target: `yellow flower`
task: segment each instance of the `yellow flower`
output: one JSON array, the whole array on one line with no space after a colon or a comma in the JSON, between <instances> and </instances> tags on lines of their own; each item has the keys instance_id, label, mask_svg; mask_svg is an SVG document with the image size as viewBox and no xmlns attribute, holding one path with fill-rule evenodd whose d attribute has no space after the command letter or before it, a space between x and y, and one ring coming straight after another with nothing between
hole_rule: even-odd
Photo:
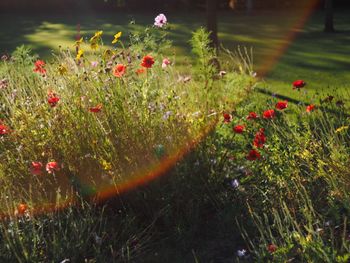
<instances>
[{"instance_id":1,"label":"yellow flower","mask_svg":"<svg viewBox=\"0 0 350 263\"><path fill-rule=\"evenodd\" d=\"M308 234L306 237L306 241L308 244L311 240L312 242L312 238L311 234Z\"/></svg>"},{"instance_id":2,"label":"yellow flower","mask_svg":"<svg viewBox=\"0 0 350 263\"><path fill-rule=\"evenodd\" d=\"M83 37L78 40L76 41L75 42L74 46L78 46L78 47L82 44L83 40Z\"/></svg>"},{"instance_id":3,"label":"yellow flower","mask_svg":"<svg viewBox=\"0 0 350 263\"><path fill-rule=\"evenodd\" d=\"M67 73L68 71L66 67L67 66L61 65L58 67L58 70L59 74L63 75Z\"/></svg>"},{"instance_id":4,"label":"yellow flower","mask_svg":"<svg viewBox=\"0 0 350 263\"><path fill-rule=\"evenodd\" d=\"M76 57L77 61L78 60L83 56L84 52L82 49L79 49L77 54Z\"/></svg>"},{"instance_id":5,"label":"yellow flower","mask_svg":"<svg viewBox=\"0 0 350 263\"><path fill-rule=\"evenodd\" d=\"M100 162L103 168L103 170L107 171L112 169L112 167L111 163L107 162L106 160L102 159Z\"/></svg>"},{"instance_id":6,"label":"yellow flower","mask_svg":"<svg viewBox=\"0 0 350 263\"><path fill-rule=\"evenodd\" d=\"M343 131L344 130L348 129L350 127L348 126L341 126L343 127L339 127L338 130L337 128L335 132L338 133Z\"/></svg>"},{"instance_id":7,"label":"yellow flower","mask_svg":"<svg viewBox=\"0 0 350 263\"><path fill-rule=\"evenodd\" d=\"M97 42L92 42L90 45L91 49L96 50L99 46Z\"/></svg>"},{"instance_id":8,"label":"yellow flower","mask_svg":"<svg viewBox=\"0 0 350 263\"><path fill-rule=\"evenodd\" d=\"M90 42L97 42L101 37L103 33L103 31L99 31L95 33L93 37L91 37Z\"/></svg>"},{"instance_id":9,"label":"yellow flower","mask_svg":"<svg viewBox=\"0 0 350 263\"><path fill-rule=\"evenodd\" d=\"M112 44L118 43L117 42L122 35L122 32L118 32L118 33L114 35L114 41L113 39Z\"/></svg>"}]
</instances>

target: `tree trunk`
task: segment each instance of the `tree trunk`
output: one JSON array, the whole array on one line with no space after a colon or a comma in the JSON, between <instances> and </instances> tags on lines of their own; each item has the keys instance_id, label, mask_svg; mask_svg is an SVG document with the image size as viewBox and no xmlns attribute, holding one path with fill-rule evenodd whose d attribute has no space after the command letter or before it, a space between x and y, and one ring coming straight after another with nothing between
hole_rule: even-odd
<instances>
[{"instance_id":1,"label":"tree trunk","mask_svg":"<svg viewBox=\"0 0 350 263\"><path fill-rule=\"evenodd\" d=\"M207 0L207 28L210 33L209 38L210 36L211 44L211 45L217 49L219 45L218 37L217 32L217 0Z\"/></svg>"},{"instance_id":2,"label":"tree trunk","mask_svg":"<svg viewBox=\"0 0 350 263\"><path fill-rule=\"evenodd\" d=\"M253 0L246 0L246 12L248 15L251 14L251 13L253 9Z\"/></svg>"},{"instance_id":3,"label":"tree trunk","mask_svg":"<svg viewBox=\"0 0 350 263\"><path fill-rule=\"evenodd\" d=\"M333 0L325 0L325 23L324 32L335 32L334 28L333 13Z\"/></svg>"}]
</instances>

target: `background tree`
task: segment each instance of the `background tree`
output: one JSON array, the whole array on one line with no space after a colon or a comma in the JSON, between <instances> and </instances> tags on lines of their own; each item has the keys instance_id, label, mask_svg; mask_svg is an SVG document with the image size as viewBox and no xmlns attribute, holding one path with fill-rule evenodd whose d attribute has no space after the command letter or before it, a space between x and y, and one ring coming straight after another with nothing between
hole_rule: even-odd
<instances>
[{"instance_id":1,"label":"background tree","mask_svg":"<svg viewBox=\"0 0 350 263\"><path fill-rule=\"evenodd\" d=\"M217 0L208 0L206 1L207 17L207 28L210 33L210 38L212 46L216 48L217 49L219 45L218 37L217 32Z\"/></svg>"},{"instance_id":2,"label":"background tree","mask_svg":"<svg viewBox=\"0 0 350 263\"><path fill-rule=\"evenodd\" d=\"M324 31L327 32L335 32L334 27L333 7L333 0L325 0L325 24Z\"/></svg>"}]
</instances>

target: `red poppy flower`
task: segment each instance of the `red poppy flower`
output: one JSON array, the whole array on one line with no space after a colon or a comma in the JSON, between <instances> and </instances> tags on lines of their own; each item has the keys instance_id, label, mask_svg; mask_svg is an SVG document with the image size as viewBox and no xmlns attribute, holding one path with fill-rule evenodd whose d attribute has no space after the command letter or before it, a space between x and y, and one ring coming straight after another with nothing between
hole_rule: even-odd
<instances>
[{"instance_id":1,"label":"red poppy flower","mask_svg":"<svg viewBox=\"0 0 350 263\"><path fill-rule=\"evenodd\" d=\"M51 107L55 107L56 106L60 99L55 93L51 92L48 95L48 103L49 103Z\"/></svg>"},{"instance_id":2,"label":"red poppy flower","mask_svg":"<svg viewBox=\"0 0 350 263\"><path fill-rule=\"evenodd\" d=\"M257 119L258 117L258 115L254 112L250 112L248 116L247 117L248 121L249 120Z\"/></svg>"},{"instance_id":3,"label":"red poppy flower","mask_svg":"<svg viewBox=\"0 0 350 263\"><path fill-rule=\"evenodd\" d=\"M43 166L41 162L32 162L31 165L31 173L34 175L38 175L42 174L42 170Z\"/></svg>"},{"instance_id":4,"label":"red poppy flower","mask_svg":"<svg viewBox=\"0 0 350 263\"><path fill-rule=\"evenodd\" d=\"M267 247L268 252L272 254L273 253L277 250L277 246L273 244L269 244Z\"/></svg>"},{"instance_id":5,"label":"red poppy flower","mask_svg":"<svg viewBox=\"0 0 350 263\"><path fill-rule=\"evenodd\" d=\"M144 68L140 68L136 70L136 73L139 75L144 73L145 71L145 69Z\"/></svg>"},{"instance_id":6,"label":"red poppy flower","mask_svg":"<svg viewBox=\"0 0 350 263\"><path fill-rule=\"evenodd\" d=\"M253 161L259 159L260 159L261 155L260 154L257 150L253 149L249 152L249 153L247 157L246 158L251 161Z\"/></svg>"},{"instance_id":7,"label":"red poppy flower","mask_svg":"<svg viewBox=\"0 0 350 263\"><path fill-rule=\"evenodd\" d=\"M89 108L89 111L95 113L96 113L100 112L102 108L102 104L98 104L97 106Z\"/></svg>"},{"instance_id":8,"label":"red poppy flower","mask_svg":"<svg viewBox=\"0 0 350 263\"><path fill-rule=\"evenodd\" d=\"M28 206L26 204L22 203L17 206L17 211L18 215L24 215L24 213L28 210Z\"/></svg>"},{"instance_id":9,"label":"red poppy flower","mask_svg":"<svg viewBox=\"0 0 350 263\"><path fill-rule=\"evenodd\" d=\"M267 119L271 119L275 117L275 111L272 109L270 109L263 112L263 118Z\"/></svg>"},{"instance_id":10,"label":"red poppy flower","mask_svg":"<svg viewBox=\"0 0 350 263\"><path fill-rule=\"evenodd\" d=\"M281 110L286 109L288 106L288 102L286 101L279 101L278 103L277 101L276 108L276 109Z\"/></svg>"},{"instance_id":11,"label":"red poppy flower","mask_svg":"<svg viewBox=\"0 0 350 263\"><path fill-rule=\"evenodd\" d=\"M309 112L313 111L315 109L315 105L311 104L306 107L306 111Z\"/></svg>"},{"instance_id":12,"label":"red poppy flower","mask_svg":"<svg viewBox=\"0 0 350 263\"><path fill-rule=\"evenodd\" d=\"M33 71L44 75L45 73L46 75L46 69L44 69L45 63L45 62L41 60L37 60L35 63L35 69L34 67Z\"/></svg>"},{"instance_id":13,"label":"red poppy flower","mask_svg":"<svg viewBox=\"0 0 350 263\"><path fill-rule=\"evenodd\" d=\"M1 120L0 122L0 135L5 135L9 133L9 128L5 125L1 123Z\"/></svg>"},{"instance_id":14,"label":"red poppy flower","mask_svg":"<svg viewBox=\"0 0 350 263\"><path fill-rule=\"evenodd\" d=\"M233 131L236 133L240 134L244 132L245 128L245 126L241 125L237 125L233 127Z\"/></svg>"},{"instance_id":15,"label":"red poppy flower","mask_svg":"<svg viewBox=\"0 0 350 263\"><path fill-rule=\"evenodd\" d=\"M114 67L113 71L113 75L119 78L123 76L125 74L126 70L126 66L122 64L118 64Z\"/></svg>"},{"instance_id":16,"label":"red poppy flower","mask_svg":"<svg viewBox=\"0 0 350 263\"><path fill-rule=\"evenodd\" d=\"M155 62L152 56L148 55L147 55L144 57L143 58L141 65L142 66L146 68L151 68L152 66Z\"/></svg>"},{"instance_id":17,"label":"red poppy flower","mask_svg":"<svg viewBox=\"0 0 350 263\"><path fill-rule=\"evenodd\" d=\"M231 122L231 118L232 118L230 114L226 113L223 113L224 120L222 121L225 123L230 123Z\"/></svg>"},{"instance_id":18,"label":"red poppy flower","mask_svg":"<svg viewBox=\"0 0 350 263\"><path fill-rule=\"evenodd\" d=\"M262 127L256 134L254 139L253 141L253 145L258 148L262 148L266 141L266 137L264 133L264 129Z\"/></svg>"},{"instance_id":19,"label":"red poppy flower","mask_svg":"<svg viewBox=\"0 0 350 263\"><path fill-rule=\"evenodd\" d=\"M306 82L302 80L297 80L293 82L293 89L298 89L302 88L306 86Z\"/></svg>"},{"instance_id":20,"label":"red poppy flower","mask_svg":"<svg viewBox=\"0 0 350 263\"><path fill-rule=\"evenodd\" d=\"M54 171L59 171L60 169L60 168L57 162L53 161L54 162L48 162L46 165L46 171L51 174L52 173L56 172Z\"/></svg>"}]
</instances>

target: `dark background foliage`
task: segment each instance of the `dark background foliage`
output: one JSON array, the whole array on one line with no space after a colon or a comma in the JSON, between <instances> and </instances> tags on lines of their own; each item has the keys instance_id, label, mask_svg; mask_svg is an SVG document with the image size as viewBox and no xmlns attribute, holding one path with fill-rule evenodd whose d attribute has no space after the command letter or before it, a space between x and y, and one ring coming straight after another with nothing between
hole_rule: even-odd
<instances>
[{"instance_id":1,"label":"dark background foliage","mask_svg":"<svg viewBox=\"0 0 350 263\"><path fill-rule=\"evenodd\" d=\"M187 10L185 11L201 10L205 9L205 0L132 0L48 0L0 0L0 12L5 13L16 11L25 12L50 12L103 11L147 11L167 12L174 11ZM297 7L304 4L306 0L252 0L254 9L281 8L286 8ZM346 0L334 0L334 4L336 8L350 7L350 1ZM245 9L248 0L236 0L235 9ZM229 9L228 0L216 0L221 9ZM319 7L323 6L322 0L320 0Z\"/></svg>"}]
</instances>

